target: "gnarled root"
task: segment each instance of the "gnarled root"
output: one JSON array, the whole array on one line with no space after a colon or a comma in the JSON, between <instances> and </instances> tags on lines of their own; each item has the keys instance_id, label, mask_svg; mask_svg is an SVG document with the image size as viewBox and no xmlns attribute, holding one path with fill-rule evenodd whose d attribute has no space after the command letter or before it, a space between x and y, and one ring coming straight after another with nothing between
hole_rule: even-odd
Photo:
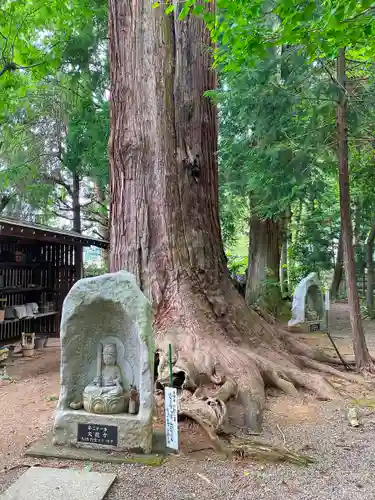
<instances>
[{"instance_id":1,"label":"gnarled root","mask_svg":"<svg viewBox=\"0 0 375 500\"><path fill-rule=\"evenodd\" d=\"M185 317L168 325L164 324L158 336L159 363L158 368L158 385L169 386L168 345L172 344L173 354L172 365L173 383L179 390L179 413L196 421L206 432L216 450L227 455L237 452L272 457L271 448L279 459L294 460L291 455L264 444L253 441L245 446L234 440L233 435L260 434L267 387L274 387L294 397L299 397L301 389L307 390L326 400L340 397L338 391L325 376L332 376L339 380L363 383L357 374L340 371L322 361L331 362L330 358L295 339L287 332L265 321L253 311L243 308L241 317L237 315L235 319L222 315L213 314L203 300L200 306L184 308ZM227 404L231 398L237 398L244 410L242 423L236 422L236 429L228 413ZM251 325L251 335L246 333L247 325ZM231 436L228 442L220 437ZM195 303L196 298L191 298L191 303ZM229 297L228 301L236 299Z\"/></svg>"},{"instance_id":2,"label":"gnarled root","mask_svg":"<svg viewBox=\"0 0 375 500\"><path fill-rule=\"evenodd\" d=\"M217 434L228 433L230 432L228 421L227 408L225 402L237 393L237 385L233 380L229 379L214 393L210 397L202 387L198 388L193 394L186 390L182 391L179 396L179 414L190 418L199 423L208 435L212 443L215 450L221 453L228 455L229 451L224 444L219 439Z\"/></svg>"},{"instance_id":3,"label":"gnarled root","mask_svg":"<svg viewBox=\"0 0 375 500\"><path fill-rule=\"evenodd\" d=\"M340 397L336 389L321 373L326 373L345 380L356 381L361 380L357 375L341 372L330 366L324 365L305 356L295 356L278 352L272 360L270 354L266 357L251 351L247 345L234 346L222 339L195 338L194 346L186 337L180 344L178 336L174 338L173 363L172 371L176 386L181 389L179 399L179 413L195 420L205 429L215 448L224 451L216 436L223 434L234 434L228 418L227 403L231 397L238 397L244 409L244 420L242 430L249 434L261 434L262 416L265 400L265 391L267 387L275 387L291 396L299 397L299 388L306 389L324 400ZM161 385L167 385L169 381L169 370L167 360L168 349L163 349L161 344L159 348L160 363L158 369L158 380ZM306 372L306 367L311 370Z\"/></svg>"},{"instance_id":4,"label":"gnarled root","mask_svg":"<svg viewBox=\"0 0 375 500\"><path fill-rule=\"evenodd\" d=\"M230 437L229 442L234 453L244 458L249 458L258 460L279 462L281 461L285 461L293 463L297 465L307 465L314 462L313 458L308 456L295 453L288 450L287 449L269 445L260 441L256 441L234 437Z\"/></svg>"}]
</instances>

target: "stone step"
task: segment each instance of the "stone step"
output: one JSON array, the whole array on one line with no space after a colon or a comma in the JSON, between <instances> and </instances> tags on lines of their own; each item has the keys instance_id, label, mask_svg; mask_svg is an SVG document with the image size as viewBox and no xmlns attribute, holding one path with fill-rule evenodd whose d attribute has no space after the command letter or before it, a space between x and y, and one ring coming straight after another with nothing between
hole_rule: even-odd
<instances>
[{"instance_id":1,"label":"stone step","mask_svg":"<svg viewBox=\"0 0 375 500\"><path fill-rule=\"evenodd\" d=\"M115 480L116 474L91 472L85 470L33 467L29 469L2 494L0 496L0 500L92 500L102 500Z\"/></svg>"}]
</instances>

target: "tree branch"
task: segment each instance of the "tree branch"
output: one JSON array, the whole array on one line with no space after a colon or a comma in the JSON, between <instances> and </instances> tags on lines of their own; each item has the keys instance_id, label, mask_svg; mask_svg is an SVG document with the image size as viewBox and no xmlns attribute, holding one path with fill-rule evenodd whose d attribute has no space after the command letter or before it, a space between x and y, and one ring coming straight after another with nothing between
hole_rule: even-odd
<instances>
[{"instance_id":1,"label":"tree branch","mask_svg":"<svg viewBox=\"0 0 375 500\"><path fill-rule=\"evenodd\" d=\"M87 217L84 213L84 219L89 222L94 222L92 223L99 224L101 226L105 226L108 225L104 222L106 222L106 219L101 220L96 218L92 216Z\"/></svg>"},{"instance_id":2,"label":"tree branch","mask_svg":"<svg viewBox=\"0 0 375 500\"><path fill-rule=\"evenodd\" d=\"M366 244L370 244L374 241L375 235L375 221L372 226L368 236L366 240Z\"/></svg>"},{"instance_id":3,"label":"tree branch","mask_svg":"<svg viewBox=\"0 0 375 500\"><path fill-rule=\"evenodd\" d=\"M41 180L47 183L52 184L57 184L63 187L64 187L71 197L73 194L72 187L59 176L58 177L54 175L46 174L42 174L41 176Z\"/></svg>"},{"instance_id":4,"label":"tree branch","mask_svg":"<svg viewBox=\"0 0 375 500\"><path fill-rule=\"evenodd\" d=\"M66 215L67 214L62 214L53 210L50 212L57 217L67 219L65 220L73 221L73 218Z\"/></svg>"},{"instance_id":5,"label":"tree branch","mask_svg":"<svg viewBox=\"0 0 375 500\"><path fill-rule=\"evenodd\" d=\"M319 60L321 66L328 75L335 85L338 86L347 96L347 89L342 85L340 83L334 76L327 67L322 60Z\"/></svg>"},{"instance_id":6,"label":"tree branch","mask_svg":"<svg viewBox=\"0 0 375 500\"><path fill-rule=\"evenodd\" d=\"M350 18L344 19L343 21L344 23L353 21L360 17L364 16L375 10L375 5L372 5L363 11Z\"/></svg>"}]
</instances>

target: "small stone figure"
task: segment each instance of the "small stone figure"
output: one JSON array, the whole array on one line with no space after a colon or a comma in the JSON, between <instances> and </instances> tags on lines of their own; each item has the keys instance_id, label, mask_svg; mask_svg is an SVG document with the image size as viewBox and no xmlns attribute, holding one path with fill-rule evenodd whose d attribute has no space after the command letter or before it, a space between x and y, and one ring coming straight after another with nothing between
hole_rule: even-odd
<instances>
[{"instance_id":1,"label":"small stone figure","mask_svg":"<svg viewBox=\"0 0 375 500\"><path fill-rule=\"evenodd\" d=\"M80 409L83 405L84 410L90 413L101 414L114 414L127 412L129 403L129 394L123 389L121 371L117 363L117 349L115 343L110 343L104 344L104 348L100 342L98 347L97 362L97 374L92 383L86 386L83 392L83 403L79 402L72 402L69 406L73 409Z\"/></svg>"},{"instance_id":2,"label":"small stone figure","mask_svg":"<svg viewBox=\"0 0 375 500\"><path fill-rule=\"evenodd\" d=\"M120 396L124 392L121 383L121 371L117 363L117 349L115 344L105 344L103 349L102 358L102 363L99 352L98 355L98 374L92 384L101 389L101 394L109 393L116 396Z\"/></svg>"},{"instance_id":3,"label":"small stone figure","mask_svg":"<svg viewBox=\"0 0 375 500\"><path fill-rule=\"evenodd\" d=\"M93 450L98 449L109 449L120 453L137 450L150 454L152 447L154 402L153 398L154 348L154 335L152 327L152 304L140 289L134 276L124 270L118 272L78 280L70 290L63 303L60 332L61 346L61 368L60 393L55 415L53 430L53 445Z\"/></svg>"}]
</instances>

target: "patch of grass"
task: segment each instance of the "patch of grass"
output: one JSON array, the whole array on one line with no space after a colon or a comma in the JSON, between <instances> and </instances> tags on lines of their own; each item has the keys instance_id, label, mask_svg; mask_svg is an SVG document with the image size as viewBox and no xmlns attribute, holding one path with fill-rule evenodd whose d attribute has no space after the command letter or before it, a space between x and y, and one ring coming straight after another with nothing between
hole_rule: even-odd
<instances>
[{"instance_id":1,"label":"patch of grass","mask_svg":"<svg viewBox=\"0 0 375 500\"><path fill-rule=\"evenodd\" d=\"M58 400L58 397L53 395L51 396L49 396L45 399L49 402L56 401Z\"/></svg>"},{"instance_id":2,"label":"patch of grass","mask_svg":"<svg viewBox=\"0 0 375 500\"><path fill-rule=\"evenodd\" d=\"M363 399L353 400L351 401L352 405L371 408L371 409L375 409L375 399L365 398L361 398Z\"/></svg>"}]
</instances>

